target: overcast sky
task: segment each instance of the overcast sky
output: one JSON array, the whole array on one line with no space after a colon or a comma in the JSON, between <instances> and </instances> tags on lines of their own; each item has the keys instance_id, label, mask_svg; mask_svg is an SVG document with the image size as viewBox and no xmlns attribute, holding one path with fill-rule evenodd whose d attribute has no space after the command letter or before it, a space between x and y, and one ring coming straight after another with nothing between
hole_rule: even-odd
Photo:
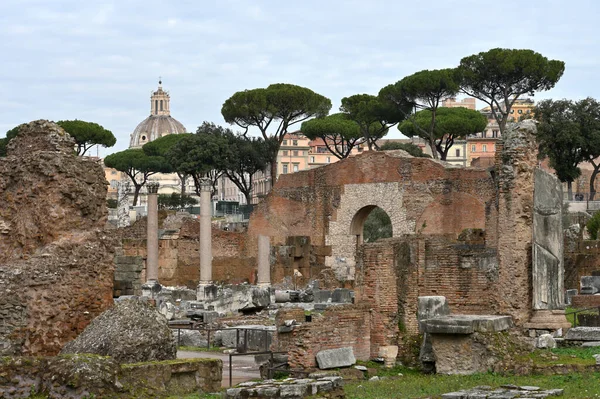
<instances>
[{"instance_id":1,"label":"overcast sky","mask_svg":"<svg viewBox=\"0 0 600 399\"><path fill-rule=\"evenodd\" d=\"M600 97L600 46L597 33L600 2L580 0L569 1L543 0L493 2L480 0L380 1L375 0L263 1L258 0L120 1L2 0L0 4L1 64L0 135L18 124L37 119L80 119L99 123L116 134L117 143L113 148L100 150L101 156L128 148L130 132L150 113L149 97L161 75L164 89L171 93L171 114L193 132L204 120L225 124L220 112L223 102L237 91L267 86L272 83L291 83L307 87L330 98L335 113L342 97L360 93L377 94L382 87L420 70L453 67L465 56L496 47L533 49L547 57L566 61L566 72L553 90L536 95L535 99Z\"/></svg>"}]
</instances>

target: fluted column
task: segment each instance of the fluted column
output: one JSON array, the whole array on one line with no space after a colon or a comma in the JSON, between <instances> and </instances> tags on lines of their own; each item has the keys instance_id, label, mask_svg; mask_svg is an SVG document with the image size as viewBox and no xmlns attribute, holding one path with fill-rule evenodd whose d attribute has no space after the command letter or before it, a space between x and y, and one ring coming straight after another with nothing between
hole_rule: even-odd
<instances>
[{"instance_id":1,"label":"fluted column","mask_svg":"<svg viewBox=\"0 0 600 399\"><path fill-rule=\"evenodd\" d=\"M212 280L212 249L211 226L212 211L211 194L212 185L209 179L201 179L200 184L200 252L200 285L210 284Z\"/></svg>"}]
</instances>

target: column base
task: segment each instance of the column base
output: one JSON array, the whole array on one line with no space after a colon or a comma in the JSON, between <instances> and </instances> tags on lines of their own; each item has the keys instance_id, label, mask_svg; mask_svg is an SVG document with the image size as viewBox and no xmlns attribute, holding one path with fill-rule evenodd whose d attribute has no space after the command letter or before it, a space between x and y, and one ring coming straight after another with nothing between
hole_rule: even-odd
<instances>
[{"instance_id":1,"label":"column base","mask_svg":"<svg viewBox=\"0 0 600 399\"><path fill-rule=\"evenodd\" d=\"M565 315L565 311L557 309L558 310L534 310L531 318L528 322L524 324L524 327L529 329L544 330L550 330L567 329L571 328L571 323L568 322Z\"/></svg>"},{"instance_id":2,"label":"column base","mask_svg":"<svg viewBox=\"0 0 600 399\"><path fill-rule=\"evenodd\" d=\"M157 280L148 280L147 282L142 285L142 295L143 297L147 297L154 298L162 289L162 287Z\"/></svg>"}]
</instances>

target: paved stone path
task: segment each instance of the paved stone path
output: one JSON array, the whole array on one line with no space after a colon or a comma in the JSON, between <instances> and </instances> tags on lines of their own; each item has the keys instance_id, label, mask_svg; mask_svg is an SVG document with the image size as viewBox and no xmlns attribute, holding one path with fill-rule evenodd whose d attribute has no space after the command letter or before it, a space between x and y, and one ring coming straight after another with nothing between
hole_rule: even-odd
<instances>
[{"instance_id":1,"label":"paved stone path","mask_svg":"<svg viewBox=\"0 0 600 399\"><path fill-rule=\"evenodd\" d=\"M251 356L236 356L232 358L233 363L232 372L232 384L234 386L242 382L260 378L259 366L254 362L254 356L250 355ZM223 362L223 368L222 387L229 387L229 355L218 352L179 351L178 350L177 355L178 358L212 358L221 359Z\"/></svg>"}]
</instances>

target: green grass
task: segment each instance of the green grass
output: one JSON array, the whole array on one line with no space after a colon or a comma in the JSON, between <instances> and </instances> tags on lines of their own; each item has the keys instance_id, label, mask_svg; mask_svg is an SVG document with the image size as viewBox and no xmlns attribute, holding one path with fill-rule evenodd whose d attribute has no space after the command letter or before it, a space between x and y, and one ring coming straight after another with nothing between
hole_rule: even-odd
<instances>
[{"instance_id":1,"label":"green grass","mask_svg":"<svg viewBox=\"0 0 600 399\"><path fill-rule=\"evenodd\" d=\"M600 373L575 373L567 375L545 376L503 376L490 373L465 376L428 375L420 374L410 370L405 370L404 375L373 382L364 381L346 384L344 388L348 399L411 398L415 399L428 398L440 398L442 394L459 390L472 388L481 385L488 385L495 388L505 384L528 385L534 385L546 389L560 388L565 389L563 398L600 398Z\"/></svg>"},{"instance_id":2,"label":"green grass","mask_svg":"<svg viewBox=\"0 0 600 399\"><path fill-rule=\"evenodd\" d=\"M187 346L179 346L178 349L180 351L184 351L205 352L223 352L223 348L219 347L212 346L209 348L205 347Z\"/></svg>"},{"instance_id":3,"label":"green grass","mask_svg":"<svg viewBox=\"0 0 600 399\"><path fill-rule=\"evenodd\" d=\"M524 360L531 359L535 364L544 365L570 364L587 365L594 365L596 362L593 355L600 354L600 347L575 347L571 348L559 348L548 350L537 350L523 357L518 358L517 360Z\"/></svg>"}]
</instances>

